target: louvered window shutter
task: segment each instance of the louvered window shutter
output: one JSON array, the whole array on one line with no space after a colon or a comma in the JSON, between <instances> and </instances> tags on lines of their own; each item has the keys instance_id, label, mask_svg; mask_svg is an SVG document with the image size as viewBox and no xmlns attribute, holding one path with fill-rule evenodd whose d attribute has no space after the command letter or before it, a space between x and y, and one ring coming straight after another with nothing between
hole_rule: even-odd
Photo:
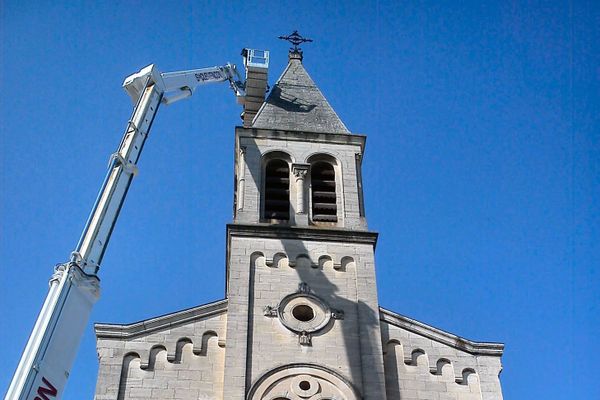
<instances>
[{"instance_id":1,"label":"louvered window shutter","mask_svg":"<svg viewBox=\"0 0 600 400\"><path fill-rule=\"evenodd\" d=\"M270 160L266 167L265 179L264 216L267 219L289 220L289 211L290 207L289 192L289 167L286 161L280 160Z\"/></svg>"},{"instance_id":2,"label":"louvered window shutter","mask_svg":"<svg viewBox=\"0 0 600 400\"><path fill-rule=\"evenodd\" d=\"M337 222L337 213L335 172L332 165L324 162L318 162L311 166L312 209L312 217L313 221L332 222Z\"/></svg>"}]
</instances>

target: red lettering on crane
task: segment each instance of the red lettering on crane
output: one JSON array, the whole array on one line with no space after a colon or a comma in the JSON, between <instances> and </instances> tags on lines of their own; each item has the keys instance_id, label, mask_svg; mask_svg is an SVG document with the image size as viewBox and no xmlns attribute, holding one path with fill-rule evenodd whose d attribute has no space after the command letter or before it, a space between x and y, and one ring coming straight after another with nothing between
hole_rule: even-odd
<instances>
[{"instance_id":1,"label":"red lettering on crane","mask_svg":"<svg viewBox=\"0 0 600 400\"><path fill-rule=\"evenodd\" d=\"M38 386L37 392L38 396L36 396L34 400L50 400L48 396L55 397L57 396L57 389L44 377L43 376L42 381L46 387L42 386Z\"/></svg>"}]
</instances>

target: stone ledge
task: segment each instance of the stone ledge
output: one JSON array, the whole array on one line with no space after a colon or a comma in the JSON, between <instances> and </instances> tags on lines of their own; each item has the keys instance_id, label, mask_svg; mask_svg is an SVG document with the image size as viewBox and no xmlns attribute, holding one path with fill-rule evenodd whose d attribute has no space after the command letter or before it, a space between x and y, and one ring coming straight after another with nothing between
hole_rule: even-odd
<instances>
[{"instance_id":1,"label":"stone ledge","mask_svg":"<svg viewBox=\"0 0 600 400\"><path fill-rule=\"evenodd\" d=\"M314 228L307 228L287 226L279 226L271 224L237 224L227 224L227 230L228 244L231 237L245 237L275 239L291 239L315 241L366 244L370 244L375 248L378 236L377 232L340 229Z\"/></svg>"},{"instance_id":2,"label":"stone ledge","mask_svg":"<svg viewBox=\"0 0 600 400\"><path fill-rule=\"evenodd\" d=\"M221 300L168 314L129 324L119 324L99 323L93 324L97 339L109 338L124 339L129 339L156 331L198 320L227 312L228 300L226 299Z\"/></svg>"},{"instance_id":3,"label":"stone ledge","mask_svg":"<svg viewBox=\"0 0 600 400\"><path fill-rule=\"evenodd\" d=\"M466 339L423 323L379 307L380 313L380 320L387 323L425 337L432 340L469 353L475 355L502 356L504 348L504 344L495 342L477 342Z\"/></svg>"},{"instance_id":4,"label":"stone ledge","mask_svg":"<svg viewBox=\"0 0 600 400\"><path fill-rule=\"evenodd\" d=\"M235 130L236 135L240 138L248 138L283 139L287 141L318 142L332 144L359 145L363 154L367 137L361 134L317 132L298 130L269 129L261 128L248 128L237 126Z\"/></svg>"}]
</instances>

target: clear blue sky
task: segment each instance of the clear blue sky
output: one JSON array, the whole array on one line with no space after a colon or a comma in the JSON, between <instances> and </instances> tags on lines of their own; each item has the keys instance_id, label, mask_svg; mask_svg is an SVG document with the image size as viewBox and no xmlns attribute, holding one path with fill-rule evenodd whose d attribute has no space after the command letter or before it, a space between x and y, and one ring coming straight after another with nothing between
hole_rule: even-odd
<instances>
[{"instance_id":1,"label":"clear blue sky","mask_svg":"<svg viewBox=\"0 0 600 400\"><path fill-rule=\"evenodd\" d=\"M108 157L116 148L130 112L130 100L120 86L125 76L152 62L165 71L217 65L229 61L240 64L241 47L271 49L271 84L286 64L287 45L275 38L296 29L316 41L305 47L305 66L351 131L369 135L363 170L369 228L381 232L376 257L381 306L470 339L506 342L502 380L505 399L600 399L596 357L600 352L600 248L600 112L600 5L596 1L512 2L263 2L42 2L2 0L0 6L1 239L0 244L0 391L5 391L44 298L53 265L66 260L77 241L105 173ZM225 225L232 217L233 132L241 110L225 85L209 87L189 100L160 111L139 168L101 269L103 295L92 313L91 321L127 323L224 298ZM78 400L93 397L97 366L94 335L90 321L64 398Z\"/></svg>"}]
</instances>

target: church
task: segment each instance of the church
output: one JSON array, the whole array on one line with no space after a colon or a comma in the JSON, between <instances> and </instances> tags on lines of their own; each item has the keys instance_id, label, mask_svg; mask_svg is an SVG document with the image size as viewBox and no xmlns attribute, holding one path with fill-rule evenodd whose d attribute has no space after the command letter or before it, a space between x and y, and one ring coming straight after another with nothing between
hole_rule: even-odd
<instances>
[{"instance_id":1,"label":"church","mask_svg":"<svg viewBox=\"0 0 600 400\"><path fill-rule=\"evenodd\" d=\"M469 340L378 306L374 255L378 234L368 229L363 201L361 167L367 137L349 131L304 68L302 51L296 46L290 50L288 65L266 97L267 71L263 64L253 62L252 53L244 52L247 81L247 97L244 104L243 125L235 128L235 156L233 168L235 182L233 222L227 226L225 299L130 324L95 324L99 367L95 400L157 399L206 400L400 400L422 399L451 400L502 400L500 377L504 344Z\"/></svg>"}]
</instances>

